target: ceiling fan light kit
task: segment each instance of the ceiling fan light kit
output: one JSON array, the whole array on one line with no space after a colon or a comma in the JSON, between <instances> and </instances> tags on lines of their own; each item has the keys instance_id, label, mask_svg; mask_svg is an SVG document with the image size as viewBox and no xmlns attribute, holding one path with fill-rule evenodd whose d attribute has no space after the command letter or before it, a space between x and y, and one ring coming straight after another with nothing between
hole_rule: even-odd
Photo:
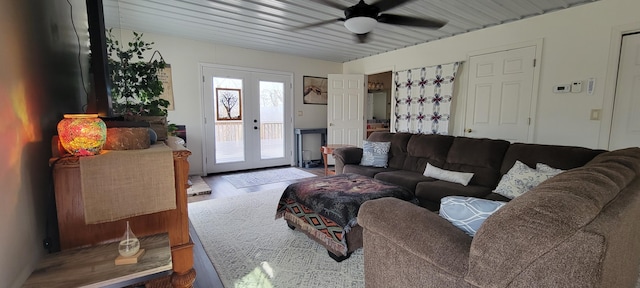
<instances>
[{"instance_id":1,"label":"ceiling fan light kit","mask_svg":"<svg viewBox=\"0 0 640 288\"><path fill-rule=\"evenodd\" d=\"M364 34L370 32L376 26L377 22L374 18L368 17L353 17L348 19L344 22L344 26L353 33L358 34Z\"/></svg>"},{"instance_id":2,"label":"ceiling fan light kit","mask_svg":"<svg viewBox=\"0 0 640 288\"><path fill-rule=\"evenodd\" d=\"M345 18L338 18L309 24L295 29L300 29L309 28L332 23L340 21L344 21L344 25L347 30L357 35L356 41L360 43L364 43L368 41L368 35L374 28L378 22L387 24L437 29L445 25L447 22L436 19L422 18L401 15L381 13L382 12L396 7L414 0L378 0L371 4L368 4L361 0L355 5L347 7L332 0L312 0L312 1L344 11Z\"/></svg>"}]
</instances>

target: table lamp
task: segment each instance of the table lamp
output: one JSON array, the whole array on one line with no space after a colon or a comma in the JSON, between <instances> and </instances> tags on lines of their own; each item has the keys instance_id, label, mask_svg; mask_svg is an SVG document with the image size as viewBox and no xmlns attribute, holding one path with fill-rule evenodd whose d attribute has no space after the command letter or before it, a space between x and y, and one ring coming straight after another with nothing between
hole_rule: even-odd
<instances>
[{"instance_id":1,"label":"table lamp","mask_svg":"<svg viewBox=\"0 0 640 288\"><path fill-rule=\"evenodd\" d=\"M57 128L60 141L64 149L71 154L75 156L89 156L98 154L101 150L106 140L106 123L100 119L97 114L65 114L63 119L58 123Z\"/></svg>"}]
</instances>

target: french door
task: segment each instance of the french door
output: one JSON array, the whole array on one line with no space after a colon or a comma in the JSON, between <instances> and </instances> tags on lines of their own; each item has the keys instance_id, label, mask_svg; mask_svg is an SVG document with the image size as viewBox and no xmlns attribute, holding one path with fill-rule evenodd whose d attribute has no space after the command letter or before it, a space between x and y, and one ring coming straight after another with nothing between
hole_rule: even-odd
<instances>
[{"instance_id":1,"label":"french door","mask_svg":"<svg viewBox=\"0 0 640 288\"><path fill-rule=\"evenodd\" d=\"M205 146L204 161L207 173L214 173L268 167L291 164L293 135L292 120L292 75L288 74L222 66L208 66L202 65L203 85L203 98L205 121Z\"/></svg>"}]
</instances>

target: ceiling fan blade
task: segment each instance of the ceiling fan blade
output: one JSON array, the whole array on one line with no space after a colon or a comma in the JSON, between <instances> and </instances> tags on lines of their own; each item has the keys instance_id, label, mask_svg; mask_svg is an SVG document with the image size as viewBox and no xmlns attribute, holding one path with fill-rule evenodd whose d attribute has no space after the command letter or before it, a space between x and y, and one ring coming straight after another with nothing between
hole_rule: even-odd
<instances>
[{"instance_id":1,"label":"ceiling fan blade","mask_svg":"<svg viewBox=\"0 0 640 288\"><path fill-rule=\"evenodd\" d=\"M378 22L397 25L412 26L416 27L435 28L439 28L445 25L448 22L435 19L421 18L409 16L396 15L392 14L381 14L377 17Z\"/></svg>"},{"instance_id":2,"label":"ceiling fan blade","mask_svg":"<svg viewBox=\"0 0 640 288\"><path fill-rule=\"evenodd\" d=\"M381 12L394 8L412 0L380 0L376 2L369 5L374 6L376 6L380 11Z\"/></svg>"},{"instance_id":3,"label":"ceiling fan blade","mask_svg":"<svg viewBox=\"0 0 640 288\"><path fill-rule=\"evenodd\" d=\"M370 33L366 33L362 34L354 34L356 37L356 41L359 43L366 43L368 42L370 38L368 37Z\"/></svg>"},{"instance_id":4,"label":"ceiling fan blade","mask_svg":"<svg viewBox=\"0 0 640 288\"><path fill-rule=\"evenodd\" d=\"M334 22L345 21L345 19L343 18L338 18L336 19L332 19L318 22L305 25L301 26L293 27L287 30L292 31L293 31L310 28L324 25L334 23Z\"/></svg>"},{"instance_id":5,"label":"ceiling fan blade","mask_svg":"<svg viewBox=\"0 0 640 288\"><path fill-rule=\"evenodd\" d=\"M330 0L312 0L310 1L314 2L328 6L338 9L343 10L347 9L348 7Z\"/></svg>"}]
</instances>

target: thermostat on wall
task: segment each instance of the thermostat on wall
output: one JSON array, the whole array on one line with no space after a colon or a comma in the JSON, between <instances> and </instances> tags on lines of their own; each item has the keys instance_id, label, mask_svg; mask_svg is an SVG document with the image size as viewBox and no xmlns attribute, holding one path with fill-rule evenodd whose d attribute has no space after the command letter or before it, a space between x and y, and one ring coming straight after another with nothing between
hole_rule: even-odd
<instances>
[{"instance_id":1,"label":"thermostat on wall","mask_svg":"<svg viewBox=\"0 0 640 288\"><path fill-rule=\"evenodd\" d=\"M553 91L555 93L567 93L571 91L571 86L568 84L563 84L565 85L560 85L554 86Z\"/></svg>"},{"instance_id":2,"label":"thermostat on wall","mask_svg":"<svg viewBox=\"0 0 640 288\"><path fill-rule=\"evenodd\" d=\"M573 82L571 88L571 92L576 93L580 93L582 90L582 81L575 81L577 82Z\"/></svg>"}]
</instances>

